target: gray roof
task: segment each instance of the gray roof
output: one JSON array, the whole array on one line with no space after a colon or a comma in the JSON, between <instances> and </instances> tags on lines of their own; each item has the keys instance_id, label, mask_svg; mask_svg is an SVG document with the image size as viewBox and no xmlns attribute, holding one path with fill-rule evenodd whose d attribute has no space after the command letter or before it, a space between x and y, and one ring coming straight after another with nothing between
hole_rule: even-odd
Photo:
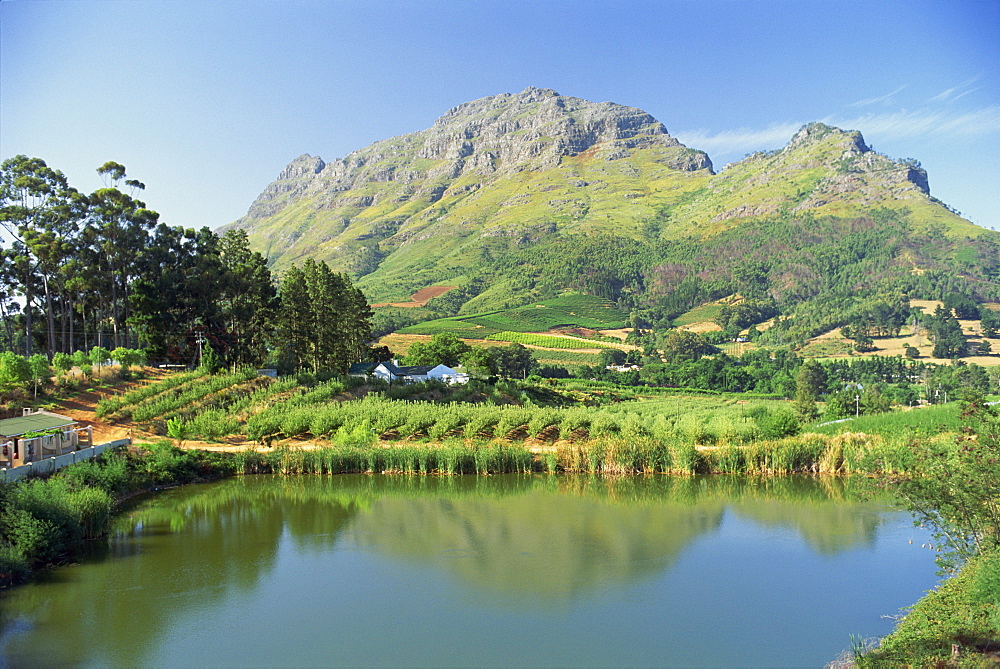
<instances>
[{"instance_id":1,"label":"gray roof","mask_svg":"<svg viewBox=\"0 0 1000 669\"><path fill-rule=\"evenodd\" d=\"M73 425L77 421L65 416L46 412L32 414L25 416L0 420L0 437L15 437L26 433L45 430Z\"/></svg>"},{"instance_id":2,"label":"gray roof","mask_svg":"<svg viewBox=\"0 0 1000 669\"><path fill-rule=\"evenodd\" d=\"M437 365L400 366L393 365L392 363L387 362L382 364L389 372L396 376L415 376L426 375L430 370L435 368Z\"/></svg>"},{"instance_id":3,"label":"gray roof","mask_svg":"<svg viewBox=\"0 0 1000 669\"><path fill-rule=\"evenodd\" d=\"M351 363L348 373L351 374L368 374L372 372L377 363L371 362L365 362L361 363Z\"/></svg>"}]
</instances>

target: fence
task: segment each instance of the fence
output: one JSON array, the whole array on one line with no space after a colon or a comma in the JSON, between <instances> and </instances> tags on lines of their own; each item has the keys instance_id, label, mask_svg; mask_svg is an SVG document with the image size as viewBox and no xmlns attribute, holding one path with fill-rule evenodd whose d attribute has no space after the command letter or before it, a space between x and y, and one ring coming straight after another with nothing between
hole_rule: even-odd
<instances>
[{"instance_id":1,"label":"fence","mask_svg":"<svg viewBox=\"0 0 1000 669\"><path fill-rule=\"evenodd\" d=\"M131 444L131 439L125 438L56 456L50 457L11 468L0 468L0 482L13 482L32 475L49 474L75 463L91 459L109 449L117 448Z\"/></svg>"}]
</instances>

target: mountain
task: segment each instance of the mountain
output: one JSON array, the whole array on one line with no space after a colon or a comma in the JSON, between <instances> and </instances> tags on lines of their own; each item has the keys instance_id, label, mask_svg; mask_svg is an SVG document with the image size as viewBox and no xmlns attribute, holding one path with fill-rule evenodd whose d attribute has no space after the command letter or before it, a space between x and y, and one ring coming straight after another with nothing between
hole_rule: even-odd
<instances>
[{"instance_id":1,"label":"mountain","mask_svg":"<svg viewBox=\"0 0 1000 669\"><path fill-rule=\"evenodd\" d=\"M384 140L329 163L307 154L293 160L232 227L246 229L254 248L266 254L277 272L310 256L352 273L373 301L399 301L423 286L480 284L464 297L489 294L495 277L483 269L533 249L552 248L554 253L608 238L654 247L641 291L650 292L656 271L672 254L662 249L682 241L689 257L693 247L721 249L746 230L778 220L842 221L844 225L823 225L837 240L874 211L883 226L900 226L900 237L944 239L929 253L902 240L908 271L945 266L962 254L961 242L993 234L963 219L930 195L927 174L915 160L894 160L870 150L860 133L814 123L802 127L782 150L753 154L716 173L707 154L681 144L654 118L641 110L608 102L596 103L530 87L520 93L490 96L452 108L426 130ZM539 296L559 287L507 287L504 300ZM538 277L547 272L528 256Z\"/></svg>"}]
</instances>

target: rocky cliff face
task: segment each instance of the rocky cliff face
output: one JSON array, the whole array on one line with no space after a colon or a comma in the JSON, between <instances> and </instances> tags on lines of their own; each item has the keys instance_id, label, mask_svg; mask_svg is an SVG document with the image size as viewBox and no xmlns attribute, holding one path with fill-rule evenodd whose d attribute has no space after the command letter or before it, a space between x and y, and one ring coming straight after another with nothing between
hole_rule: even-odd
<instances>
[{"instance_id":1,"label":"rocky cliff face","mask_svg":"<svg viewBox=\"0 0 1000 669\"><path fill-rule=\"evenodd\" d=\"M805 125L781 151L754 154L716 174L706 153L683 146L657 120L641 110L608 102L595 103L532 87L517 94L494 95L453 107L426 130L385 140L330 162L306 154L292 161L233 226L247 229L253 245L270 257L278 270L309 256L326 260L337 268L365 276L360 283L375 297L402 299L414 284L428 284L458 276L499 239L518 245L529 244L547 235L611 233L637 237L709 236L749 218L779 215L856 215L871 207L908 208L918 220L950 224L960 220L929 196L926 173L916 163L895 161L870 150L859 133L817 124Z\"/></svg>"},{"instance_id":2,"label":"rocky cliff face","mask_svg":"<svg viewBox=\"0 0 1000 669\"><path fill-rule=\"evenodd\" d=\"M301 198L317 196L319 208L334 209L343 204L368 207L389 196L402 203L414 196L427 198L432 203L441 197L450 183L464 176L508 176L530 170L545 170L558 167L564 158L596 150L605 161L627 159L635 149L658 149L663 154L660 161L664 167L683 171L712 170L712 163L704 152L689 150L668 134L663 125L643 111L608 102L595 104L578 98L562 96L552 90L529 87L520 93L497 95L462 104L449 110L427 130L382 141L328 164L319 158L304 155L291 162L253 204L246 216L236 226L251 228L253 221L267 219ZM363 195L351 193L360 190L376 191L380 184L393 184L399 187Z\"/></svg>"}]
</instances>

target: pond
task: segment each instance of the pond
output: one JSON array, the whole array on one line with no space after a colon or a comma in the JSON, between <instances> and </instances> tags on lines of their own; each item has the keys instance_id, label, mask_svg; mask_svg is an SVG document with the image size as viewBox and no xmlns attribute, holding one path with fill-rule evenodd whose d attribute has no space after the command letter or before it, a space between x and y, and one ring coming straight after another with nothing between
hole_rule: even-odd
<instances>
[{"instance_id":1,"label":"pond","mask_svg":"<svg viewBox=\"0 0 1000 669\"><path fill-rule=\"evenodd\" d=\"M54 570L36 583L6 591L0 598L0 660L2 666L245 666L249 665L592 666L822 666L850 647L852 635L869 638L889 633L895 616L938 582L927 535L862 481L823 478L659 477L606 478L557 476L424 477L349 476L247 477L169 490L142 501L120 517L108 542L79 564Z\"/></svg>"}]
</instances>

